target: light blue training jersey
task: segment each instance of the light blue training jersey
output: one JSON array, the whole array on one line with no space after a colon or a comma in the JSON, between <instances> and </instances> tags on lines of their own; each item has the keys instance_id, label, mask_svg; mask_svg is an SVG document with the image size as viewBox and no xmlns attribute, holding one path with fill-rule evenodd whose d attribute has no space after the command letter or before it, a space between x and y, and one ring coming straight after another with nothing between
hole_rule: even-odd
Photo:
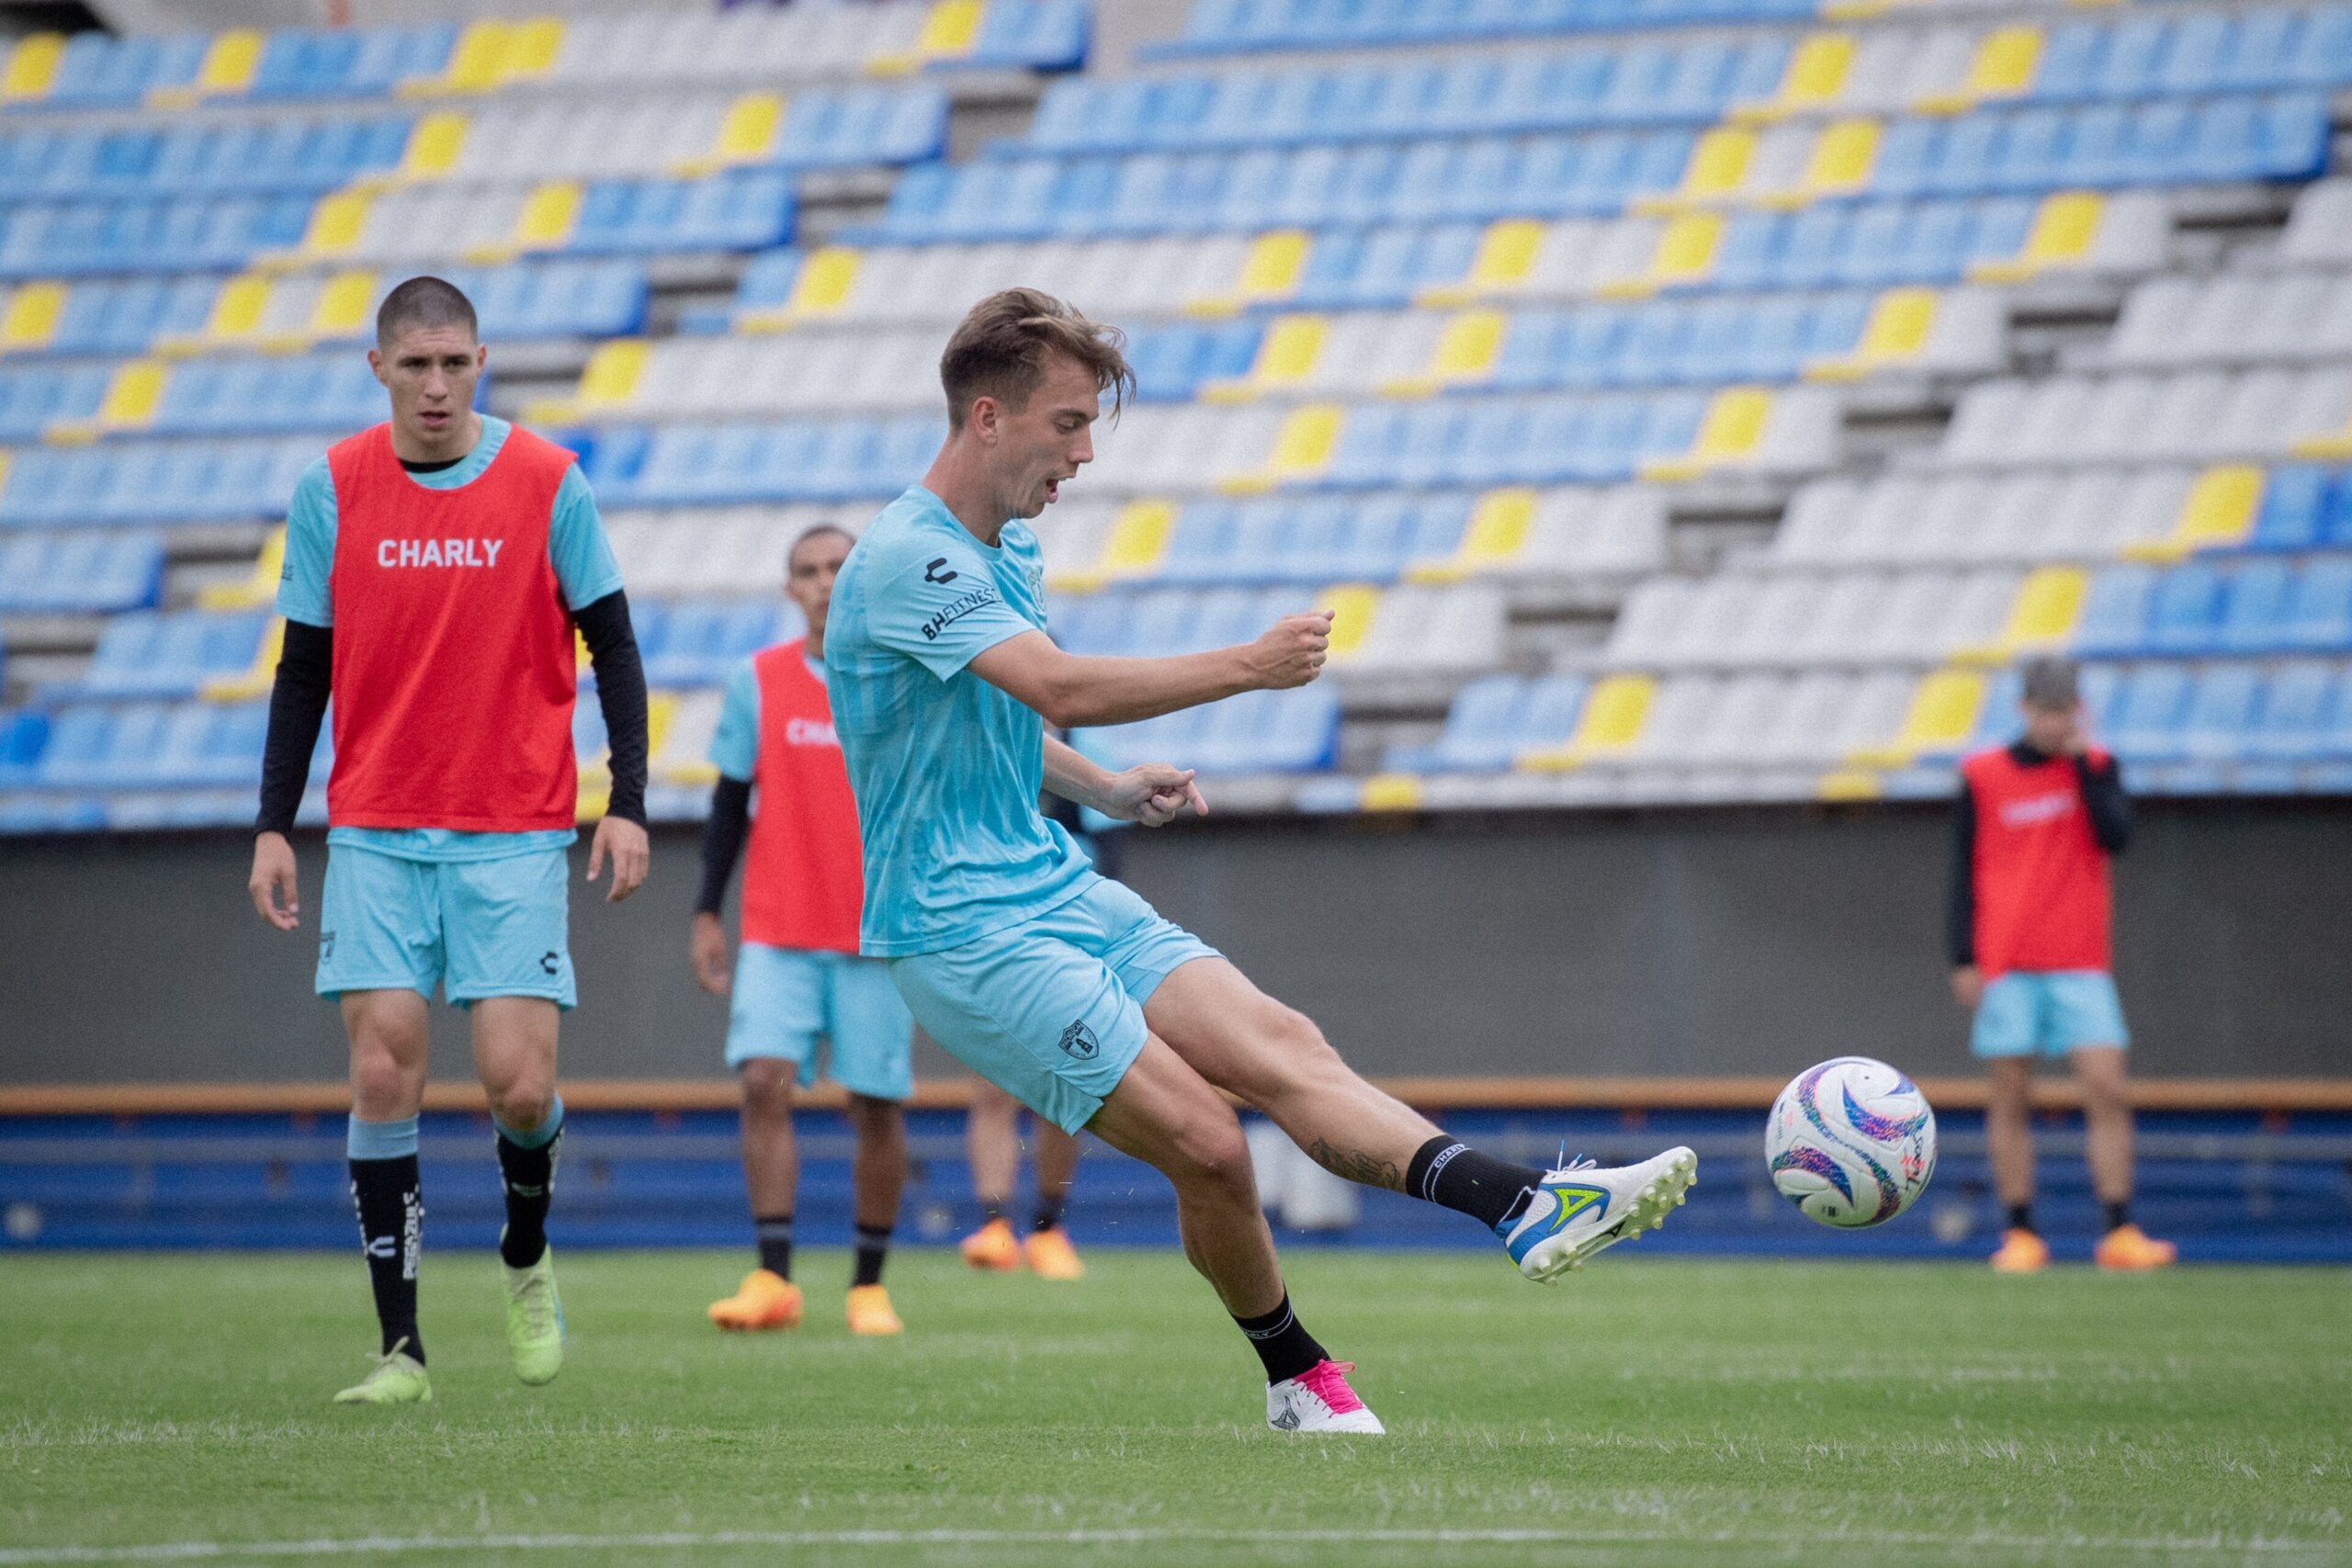
<instances>
[{"instance_id":1,"label":"light blue training jersey","mask_svg":"<svg viewBox=\"0 0 2352 1568\"><path fill-rule=\"evenodd\" d=\"M1024 522L1008 521L995 548L982 544L926 488L911 487L866 527L834 583L824 643L831 703L860 817L865 886L860 951L887 957L945 950L1028 919L1079 896L1095 878L1089 859L1064 829L1042 816L1044 722L1035 712L967 670L969 660L1002 641L1046 626L1041 548Z\"/></svg>"},{"instance_id":2,"label":"light blue training jersey","mask_svg":"<svg viewBox=\"0 0 2352 1568\"><path fill-rule=\"evenodd\" d=\"M330 464L323 455L300 475L289 509L277 611L288 619L330 628L334 624L331 581L338 517ZM621 589L622 577L588 483L575 464L565 472L553 504L548 542L550 560L567 604L582 608ZM329 831L329 845L345 844L412 860L444 862L484 860L570 845L577 835L568 829L518 832L466 832L439 829L371 829L338 827ZM481 437L469 454L450 468L407 475L412 481L430 490L457 490L479 478L497 455L512 427L509 422L483 414Z\"/></svg>"}]
</instances>

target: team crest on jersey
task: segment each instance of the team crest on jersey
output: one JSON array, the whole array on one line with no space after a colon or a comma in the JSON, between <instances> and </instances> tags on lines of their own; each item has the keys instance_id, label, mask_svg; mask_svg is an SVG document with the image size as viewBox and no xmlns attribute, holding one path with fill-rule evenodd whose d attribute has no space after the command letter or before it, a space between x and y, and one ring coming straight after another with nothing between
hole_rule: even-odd
<instances>
[{"instance_id":1,"label":"team crest on jersey","mask_svg":"<svg viewBox=\"0 0 2352 1568\"><path fill-rule=\"evenodd\" d=\"M1095 1059L1099 1054L1099 1041L1089 1026L1082 1020L1071 1022L1063 1032L1059 1041L1060 1048L1076 1059L1089 1061Z\"/></svg>"}]
</instances>

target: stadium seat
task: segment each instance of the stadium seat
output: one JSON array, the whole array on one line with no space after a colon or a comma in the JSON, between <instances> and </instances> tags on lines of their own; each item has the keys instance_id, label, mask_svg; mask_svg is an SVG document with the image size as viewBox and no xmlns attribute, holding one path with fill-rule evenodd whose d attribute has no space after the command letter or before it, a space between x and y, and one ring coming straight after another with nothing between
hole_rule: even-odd
<instances>
[{"instance_id":1,"label":"stadium seat","mask_svg":"<svg viewBox=\"0 0 2352 1568\"><path fill-rule=\"evenodd\" d=\"M78 531L70 533L0 536L0 612L26 614L111 613L152 606L160 599L165 550L161 536L150 532Z\"/></svg>"}]
</instances>

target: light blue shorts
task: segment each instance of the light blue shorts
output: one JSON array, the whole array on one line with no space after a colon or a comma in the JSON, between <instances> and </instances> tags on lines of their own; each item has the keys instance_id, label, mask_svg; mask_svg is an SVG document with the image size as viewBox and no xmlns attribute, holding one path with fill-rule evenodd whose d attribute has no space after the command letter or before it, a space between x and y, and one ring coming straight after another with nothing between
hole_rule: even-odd
<instances>
[{"instance_id":1,"label":"light blue shorts","mask_svg":"<svg viewBox=\"0 0 2352 1568\"><path fill-rule=\"evenodd\" d=\"M2103 970L2017 971L2004 974L1985 987L1974 1016L1971 1049L1980 1059L2039 1055L2055 1057L2085 1046L2127 1046L2129 1036L2112 976Z\"/></svg>"},{"instance_id":2,"label":"light blue shorts","mask_svg":"<svg viewBox=\"0 0 2352 1568\"><path fill-rule=\"evenodd\" d=\"M894 1101L906 1100L911 1092L910 1052L912 1020L892 982L885 961L832 952L789 949L747 942L741 945L734 977L725 1060L734 1069L753 1058L779 1059L798 1065L797 1081L805 1087L817 1080L819 1036L831 1043L826 1074L854 1094Z\"/></svg>"},{"instance_id":3,"label":"light blue shorts","mask_svg":"<svg viewBox=\"0 0 2352 1568\"><path fill-rule=\"evenodd\" d=\"M1141 1051L1148 1036L1142 1007L1170 971L1193 959L1216 956L1215 951L1160 915L1121 883L1096 878L1078 897L1028 921L948 950L889 959L890 975L917 1021L947 1052L1067 1132L1077 1133L1091 1120Z\"/></svg>"},{"instance_id":4,"label":"light blue shorts","mask_svg":"<svg viewBox=\"0 0 2352 1568\"><path fill-rule=\"evenodd\" d=\"M315 991L330 998L353 990L409 988L430 998L438 983L451 1004L461 1008L484 998L516 996L548 998L569 1010L576 1004L574 972L568 950L569 858L560 847L477 861L431 862L402 858L352 845L334 845L328 851Z\"/></svg>"}]
</instances>

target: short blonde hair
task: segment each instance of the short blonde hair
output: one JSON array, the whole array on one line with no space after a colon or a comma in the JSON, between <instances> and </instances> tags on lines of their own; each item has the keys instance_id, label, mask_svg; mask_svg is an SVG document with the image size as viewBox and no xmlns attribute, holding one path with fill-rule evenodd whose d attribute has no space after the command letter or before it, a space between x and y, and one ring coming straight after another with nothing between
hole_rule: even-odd
<instances>
[{"instance_id":1,"label":"short blonde hair","mask_svg":"<svg viewBox=\"0 0 2352 1568\"><path fill-rule=\"evenodd\" d=\"M1049 354L1067 355L1093 374L1098 390L1111 393L1114 415L1135 390L1135 377L1124 355L1125 335L1115 327L1094 321L1057 299L1035 289L1016 288L990 295L975 305L952 333L940 361L941 381L947 399L951 429L961 429L971 403L981 396L992 397L1018 411L1044 380Z\"/></svg>"}]
</instances>

